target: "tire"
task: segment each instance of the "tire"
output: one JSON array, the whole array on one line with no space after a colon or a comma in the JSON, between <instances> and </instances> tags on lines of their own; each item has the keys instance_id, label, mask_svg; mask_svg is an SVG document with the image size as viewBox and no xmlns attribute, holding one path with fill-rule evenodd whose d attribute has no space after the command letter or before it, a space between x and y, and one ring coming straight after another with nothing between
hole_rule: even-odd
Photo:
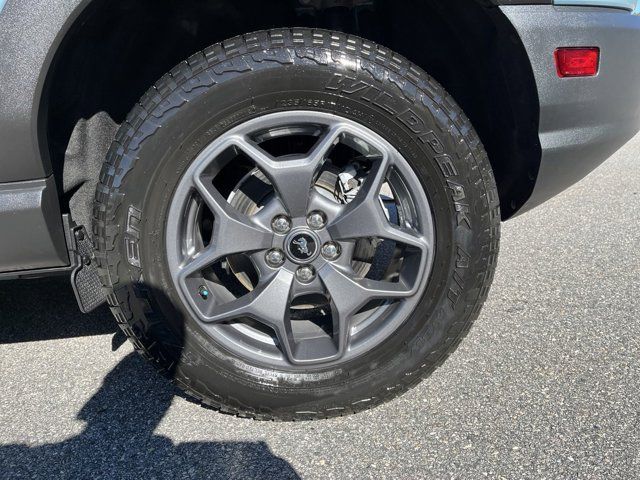
<instances>
[{"instance_id":1,"label":"tire","mask_svg":"<svg viewBox=\"0 0 640 480\"><path fill-rule=\"evenodd\" d=\"M453 352L480 312L493 278L499 246L500 216L498 195L489 160L469 120L442 87L418 67L388 49L359 38L340 33L306 29L280 29L239 36L195 54L165 75L144 95L121 126L107 156L95 197L93 230L99 266L112 313L137 350L182 389L203 404L230 414L268 420L307 420L345 415L374 407L401 394L424 379ZM166 244L169 211L181 177L206 146L239 124L274 113L308 111L334 115L366 127L388 141L403 156L430 202L422 206L433 219L434 244L431 270L415 306L400 327L373 348L340 364L299 366L294 369L267 366L236 354L210 337L194 317L172 281Z\"/></svg>"}]
</instances>

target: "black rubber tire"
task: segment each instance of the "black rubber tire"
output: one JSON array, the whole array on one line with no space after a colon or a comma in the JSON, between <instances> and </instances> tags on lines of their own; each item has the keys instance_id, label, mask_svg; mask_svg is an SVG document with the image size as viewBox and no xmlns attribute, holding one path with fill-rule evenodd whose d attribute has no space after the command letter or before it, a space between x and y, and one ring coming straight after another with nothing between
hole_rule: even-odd
<instances>
[{"instance_id":1,"label":"black rubber tire","mask_svg":"<svg viewBox=\"0 0 640 480\"><path fill-rule=\"evenodd\" d=\"M493 279L499 244L500 216L498 195L489 160L469 120L442 87L419 68L388 49L359 38L335 32L306 29L279 29L240 36L215 45L179 64L152 87L135 106L118 132L103 167L94 205L94 233L97 255L110 306L121 327L139 352L198 401L228 413L262 419L300 420L338 416L364 410L396 397L430 374L455 349L478 315ZM203 147L225 131L246 120L265 113L294 109L329 111L363 123L395 145L415 170L430 199L436 230L436 255L428 287L416 310L399 330L379 347L337 368L316 368L304 373L267 369L232 356L209 338L181 305L170 279L165 259L164 228L167 209L179 177Z\"/></svg>"}]
</instances>

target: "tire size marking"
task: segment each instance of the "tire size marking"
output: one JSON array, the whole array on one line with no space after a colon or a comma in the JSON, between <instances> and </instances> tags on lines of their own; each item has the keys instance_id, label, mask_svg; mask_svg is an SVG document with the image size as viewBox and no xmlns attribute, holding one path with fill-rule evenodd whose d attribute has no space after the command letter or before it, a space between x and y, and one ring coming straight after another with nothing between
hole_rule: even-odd
<instances>
[{"instance_id":1,"label":"tire size marking","mask_svg":"<svg viewBox=\"0 0 640 480\"><path fill-rule=\"evenodd\" d=\"M329 108L333 109L336 105L336 102L320 99L306 98L308 99L300 98L290 98L292 99L277 100L277 106L281 108L307 107L312 108Z\"/></svg>"}]
</instances>

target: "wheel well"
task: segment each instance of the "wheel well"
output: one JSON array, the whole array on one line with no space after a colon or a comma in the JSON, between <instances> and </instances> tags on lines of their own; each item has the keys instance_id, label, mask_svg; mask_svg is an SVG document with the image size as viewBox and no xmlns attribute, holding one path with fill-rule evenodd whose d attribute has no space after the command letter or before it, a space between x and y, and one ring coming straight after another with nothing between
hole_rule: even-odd
<instances>
[{"instance_id":1,"label":"wheel well","mask_svg":"<svg viewBox=\"0 0 640 480\"><path fill-rule=\"evenodd\" d=\"M145 91L163 74L195 52L224 39L250 31L283 26L302 26L332 29L359 35L393 49L421 67L440 82L459 103L477 130L489 155L498 185L503 218L508 218L524 204L533 189L540 162L538 131L539 106L536 85L526 52L515 30L500 10L484 0L280 0L267 2L260 0L173 1L169 0L94 0L71 27L57 53L47 78L40 112L55 175L62 192L62 207L81 223L90 223L92 197L102 160L118 125Z\"/></svg>"}]
</instances>

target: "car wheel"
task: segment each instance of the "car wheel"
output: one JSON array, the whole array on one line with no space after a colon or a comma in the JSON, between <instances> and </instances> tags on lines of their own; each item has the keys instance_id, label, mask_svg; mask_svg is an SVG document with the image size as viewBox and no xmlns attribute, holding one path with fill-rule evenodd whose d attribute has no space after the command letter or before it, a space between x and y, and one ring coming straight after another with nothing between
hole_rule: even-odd
<instances>
[{"instance_id":1,"label":"car wheel","mask_svg":"<svg viewBox=\"0 0 640 480\"><path fill-rule=\"evenodd\" d=\"M229 413L263 419L316 419L357 412L387 401L417 384L452 352L478 315L492 281L498 249L500 218L497 190L487 156L468 119L445 90L419 68L388 49L343 33L304 29L282 29L249 34L214 45L177 66L147 92L122 125L106 159L96 196L94 229L97 255L112 312L137 349L195 399Z\"/></svg>"}]
</instances>

